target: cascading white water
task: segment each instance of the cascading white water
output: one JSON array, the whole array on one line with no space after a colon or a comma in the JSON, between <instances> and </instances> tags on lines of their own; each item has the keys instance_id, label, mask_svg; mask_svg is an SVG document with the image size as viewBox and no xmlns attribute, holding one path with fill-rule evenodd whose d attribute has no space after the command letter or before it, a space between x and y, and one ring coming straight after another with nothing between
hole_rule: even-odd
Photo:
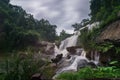
<instances>
[{"instance_id":1,"label":"cascading white water","mask_svg":"<svg viewBox=\"0 0 120 80\"><path fill-rule=\"evenodd\" d=\"M77 50L76 48L76 53L81 53L81 55L74 55L73 57L73 54L69 60L64 60L69 62L73 60L74 57L74 61L68 66L64 67L56 72L56 76L55 74L54 79L58 74L63 72L65 71L74 70L72 71L77 71L79 65L80 67L85 66L85 64L87 64L89 62L95 62L93 63L98 64L99 60L99 56L96 52L95 55L94 54L90 55L93 57L94 56L94 59L90 61L86 58L86 51L85 53L84 49L78 48ZM70 53L66 50L67 47L71 47L76 46L77 41L78 37L80 34L79 32L81 31L77 32L72 36L68 38L67 38L61 42L61 44L58 50L57 46L55 46L55 56L58 54L63 54L63 57L68 57L66 56ZM80 30L84 29L85 28L81 28Z\"/></svg>"},{"instance_id":2,"label":"cascading white water","mask_svg":"<svg viewBox=\"0 0 120 80\"><path fill-rule=\"evenodd\" d=\"M100 55L99 53L95 51L95 52L94 56L93 54L91 55L95 58L90 61L92 61L97 65L99 63L99 59Z\"/></svg>"},{"instance_id":3,"label":"cascading white water","mask_svg":"<svg viewBox=\"0 0 120 80\"><path fill-rule=\"evenodd\" d=\"M89 60L86 57L85 55L86 53L83 51L80 56L77 56L77 55L74 56L73 57L75 57L75 59L74 62L70 66L64 68L60 71L60 73L64 71L73 70L73 71L77 71L78 64L80 63L81 60L85 60L86 62L89 62ZM81 63L82 64L82 63ZM82 66L82 65L81 66Z\"/></svg>"},{"instance_id":4,"label":"cascading white water","mask_svg":"<svg viewBox=\"0 0 120 80\"><path fill-rule=\"evenodd\" d=\"M74 35L62 41L59 49L62 50L68 48L66 47L76 46L77 41L78 37L78 35Z\"/></svg>"},{"instance_id":5,"label":"cascading white water","mask_svg":"<svg viewBox=\"0 0 120 80\"><path fill-rule=\"evenodd\" d=\"M73 62L70 66L65 67L56 72L56 75L52 78L54 79L61 73L63 72L72 70L73 71L77 71L78 70L78 66L82 67L86 66L84 65L90 61L86 58L86 52L83 50L80 56L76 55L72 56L69 60L65 60L69 62L73 60L73 58L75 58ZM79 51L80 51L80 50L79 49Z\"/></svg>"},{"instance_id":6,"label":"cascading white water","mask_svg":"<svg viewBox=\"0 0 120 80\"><path fill-rule=\"evenodd\" d=\"M63 57L66 57L69 52L66 50L67 47L76 46L77 41L78 37L80 34L79 32L76 32L74 35L68 38L66 38L66 39L62 41L60 46L58 50L57 46L55 46L55 55L59 54L63 54Z\"/></svg>"}]
</instances>

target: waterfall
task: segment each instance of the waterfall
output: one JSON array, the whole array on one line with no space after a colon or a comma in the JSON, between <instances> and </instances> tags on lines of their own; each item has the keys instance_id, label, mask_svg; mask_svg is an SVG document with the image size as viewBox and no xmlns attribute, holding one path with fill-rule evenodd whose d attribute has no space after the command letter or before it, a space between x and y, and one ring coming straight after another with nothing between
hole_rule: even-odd
<instances>
[{"instance_id":1,"label":"waterfall","mask_svg":"<svg viewBox=\"0 0 120 80\"><path fill-rule=\"evenodd\" d=\"M97 65L99 62L100 52L99 54L96 50L94 55L92 54L94 58L94 59L91 60Z\"/></svg>"},{"instance_id":2,"label":"waterfall","mask_svg":"<svg viewBox=\"0 0 120 80\"><path fill-rule=\"evenodd\" d=\"M83 67L87 65L85 64L89 62L89 61L86 57L86 52L83 50L80 56L76 55L72 56L69 60L65 60L69 62L73 60L74 60L71 65L64 67L56 72L56 75L52 78L55 79L60 73L68 71L77 71L79 67Z\"/></svg>"},{"instance_id":3,"label":"waterfall","mask_svg":"<svg viewBox=\"0 0 120 80\"><path fill-rule=\"evenodd\" d=\"M62 50L68 48L66 47L76 46L77 41L78 37L78 35L74 35L62 41L59 49Z\"/></svg>"},{"instance_id":4,"label":"waterfall","mask_svg":"<svg viewBox=\"0 0 120 80\"><path fill-rule=\"evenodd\" d=\"M70 70L75 71L77 71L79 68L87 66L88 63L93 62L94 64L98 64L99 62L99 55L96 51L95 54L91 53L91 56L92 60L88 60L86 57L86 51L85 53L84 49L80 48L77 48L75 53L79 53L78 54L80 53L80 55L70 55L69 53L66 49L66 48L76 46L78 38L80 34L80 31L77 31L75 34L70 37L67 38L61 42L59 49L58 48L56 45L54 49L55 51L55 56L59 54L63 54L63 58L64 58L62 62L61 61L61 65L63 62L65 64L70 63L70 65L60 68L56 73L56 75L52 78L54 78L60 74L61 73L67 71L72 71ZM68 55L69 54L71 58L69 59L66 58ZM85 29L83 28L79 30Z\"/></svg>"},{"instance_id":5,"label":"waterfall","mask_svg":"<svg viewBox=\"0 0 120 80\"><path fill-rule=\"evenodd\" d=\"M81 64L80 66L85 66L83 65L81 65L84 63L81 61L85 60L83 61L89 62L89 60L82 54L79 56L75 55L75 57L74 55L75 59L73 63L69 66L62 69L59 73L61 73L61 72L70 70L77 71L78 65L79 64Z\"/></svg>"},{"instance_id":6,"label":"waterfall","mask_svg":"<svg viewBox=\"0 0 120 80\"><path fill-rule=\"evenodd\" d=\"M63 57L67 57L68 53L69 53L66 49L67 47L76 46L78 37L80 34L81 33L77 32L72 36L67 38L61 42L59 49L58 49L56 45L54 51L55 49L55 56L58 54L63 54Z\"/></svg>"}]
</instances>

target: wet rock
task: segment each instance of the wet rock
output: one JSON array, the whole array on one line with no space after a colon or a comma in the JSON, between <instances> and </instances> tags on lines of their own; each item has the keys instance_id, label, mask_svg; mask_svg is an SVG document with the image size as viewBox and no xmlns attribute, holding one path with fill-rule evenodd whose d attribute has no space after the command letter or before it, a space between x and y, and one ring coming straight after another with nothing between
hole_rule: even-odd
<instances>
[{"instance_id":1,"label":"wet rock","mask_svg":"<svg viewBox=\"0 0 120 80\"><path fill-rule=\"evenodd\" d=\"M72 55L78 55L83 51L78 52L79 49L80 51L81 47L79 46L73 46L71 47L67 47L67 51Z\"/></svg>"},{"instance_id":2,"label":"wet rock","mask_svg":"<svg viewBox=\"0 0 120 80\"><path fill-rule=\"evenodd\" d=\"M69 55L67 55L67 59L70 59L72 57Z\"/></svg>"},{"instance_id":3,"label":"wet rock","mask_svg":"<svg viewBox=\"0 0 120 80\"><path fill-rule=\"evenodd\" d=\"M76 57L71 56L68 60L68 58L62 58L62 60L60 61L58 65L58 69L61 69L65 67L69 66L74 62L75 58Z\"/></svg>"},{"instance_id":4,"label":"wet rock","mask_svg":"<svg viewBox=\"0 0 120 80\"><path fill-rule=\"evenodd\" d=\"M88 65L88 61L83 59L81 59L78 63L77 70L79 70L79 69L87 66Z\"/></svg>"},{"instance_id":5,"label":"wet rock","mask_svg":"<svg viewBox=\"0 0 120 80\"><path fill-rule=\"evenodd\" d=\"M93 62L89 62L88 61L87 66L93 67L91 68L96 68L98 66Z\"/></svg>"},{"instance_id":6,"label":"wet rock","mask_svg":"<svg viewBox=\"0 0 120 80\"><path fill-rule=\"evenodd\" d=\"M67 47L67 51L70 53L75 53L77 51L75 49L77 48L73 47Z\"/></svg>"},{"instance_id":7,"label":"wet rock","mask_svg":"<svg viewBox=\"0 0 120 80\"><path fill-rule=\"evenodd\" d=\"M62 59L63 54L59 54L55 57L57 58L51 59L52 62L56 64L57 67L57 63Z\"/></svg>"}]
</instances>

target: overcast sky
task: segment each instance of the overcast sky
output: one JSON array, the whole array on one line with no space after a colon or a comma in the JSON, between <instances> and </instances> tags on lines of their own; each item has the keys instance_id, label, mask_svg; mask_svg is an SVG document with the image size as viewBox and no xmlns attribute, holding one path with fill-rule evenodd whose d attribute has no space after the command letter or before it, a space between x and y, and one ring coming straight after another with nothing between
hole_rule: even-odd
<instances>
[{"instance_id":1,"label":"overcast sky","mask_svg":"<svg viewBox=\"0 0 120 80\"><path fill-rule=\"evenodd\" d=\"M22 8L26 10L26 12L30 13L31 14L35 16L33 17L39 20L42 18L49 20L50 23L53 24L57 25L58 28L57 29L58 34L62 29L66 30L66 32L71 33L73 32L73 27L72 29L71 25L77 22L80 22L82 19L87 18L90 11L89 8L89 0L11 0L11 4L18 5L22 7Z\"/></svg>"}]
</instances>

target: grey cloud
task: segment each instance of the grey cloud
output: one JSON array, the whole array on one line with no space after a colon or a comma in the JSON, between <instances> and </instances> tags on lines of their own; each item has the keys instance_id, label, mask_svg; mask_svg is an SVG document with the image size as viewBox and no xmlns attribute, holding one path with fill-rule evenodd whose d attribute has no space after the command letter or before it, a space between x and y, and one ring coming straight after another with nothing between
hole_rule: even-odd
<instances>
[{"instance_id":1,"label":"grey cloud","mask_svg":"<svg viewBox=\"0 0 120 80\"><path fill-rule=\"evenodd\" d=\"M57 29L58 33L63 29L65 29L67 32L72 33L71 31L73 31L73 27L72 29L71 25L77 22L80 22L82 19L87 18L90 11L89 8L89 0L11 0L11 4L13 4L21 6L28 12L34 15L35 18L39 19L44 18L48 20L53 24L55 24L59 27Z\"/></svg>"}]
</instances>

